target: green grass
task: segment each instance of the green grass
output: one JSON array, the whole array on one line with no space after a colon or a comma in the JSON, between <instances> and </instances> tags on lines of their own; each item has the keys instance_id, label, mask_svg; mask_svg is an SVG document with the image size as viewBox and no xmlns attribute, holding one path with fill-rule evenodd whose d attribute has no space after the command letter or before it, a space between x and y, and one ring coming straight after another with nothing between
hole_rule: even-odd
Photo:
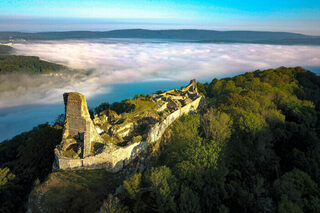
<instances>
[{"instance_id":1,"label":"green grass","mask_svg":"<svg viewBox=\"0 0 320 213\"><path fill-rule=\"evenodd\" d=\"M141 141L143 140L141 139L143 139L141 135L137 135L139 136L134 136L132 140L133 143L137 143Z\"/></svg>"},{"instance_id":2,"label":"green grass","mask_svg":"<svg viewBox=\"0 0 320 213\"><path fill-rule=\"evenodd\" d=\"M78 157L78 155L71 147L71 149L64 151L63 154L65 157L74 158Z\"/></svg>"},{"instance_id":3,"label":"green grass","mask_svg":"<svg viewBox=\"0 0 320 213\"><path fill-rule=\"evenodd\" d=\"M108 135L110 134L105 133L101 136L104 141L104 142L109 143L113 143L111 144L117 145L120 141L116 138L112 136Z\"/></svg>"},{"instance_id":4,"label":"green grass","mask_svg":"<svg viewBox=\"0 0 320 213\"><path fill-rule=\"evenodd\" d=\"M121 119L125 119L124 123L122 123L119 127L124 125L127 123L137 123L141 118L146 117L153 117L157 119L159 118L159 113L157 112L157 108L158 108L157 104L147 97L143 96L136 96L135 98L126 100L125 103L129 105L134 105L134 109L132 112L124 113L121 115ZM119 144L120 143L124 142L122 140L115 137L110 136L110 135L106 133L102 135L102 137L105 143L111 143L117 146L118 148ZM133 143L139 142L142 140L142 136L138 136L134 133L132 134L136 136L137 137L131 138L133 139ZM97 150L93 146L93 151Z\"/></svg>"},{"instance_id":5,"label":"green grass","mask_svg":"<svg viewBox=\"0 0 320 213\"><path fill-rule=\"evenodd\" d=\"M150 100L139 98L136 99L130 99L126 101L130 104L136 105L135 106L135 108L133 112L128 113L124 114L124 118L128 118L133 120L137 120L137 118L141 118L142 115L151 114L157 116L158 116L157 110L156 112L157 107L156 103Z\"/></svg>"}]
</instances>

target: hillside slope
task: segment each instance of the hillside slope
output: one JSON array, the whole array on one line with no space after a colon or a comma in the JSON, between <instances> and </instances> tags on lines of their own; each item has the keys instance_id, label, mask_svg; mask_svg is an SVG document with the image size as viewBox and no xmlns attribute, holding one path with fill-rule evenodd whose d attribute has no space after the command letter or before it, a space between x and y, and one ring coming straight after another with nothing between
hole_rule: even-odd
<instances>
[{"instance_id":1,"label":"hillside slope","mask_svg":"<svg viewBox=\"0 0 320 213\"><path fill-rule=\"evenodd\" d=\"M170 139L163 146L156 165L141 173L136 173L123 182L123 192L115 197L106 199L102 212L125 212L127 208L137 212L320 212L320 206L320 108L320 77L299 67L295 68L281 68L274 70L257 71L221 80L215 79L209 84L198 84L199 89L207 99L207 107L203 113L186 116L173 125ZM116 200L121 197L121 203L113 206L109 204Z\"/></svg>"},{"instance_id":2,"label":"hillside slope","mask_svg":"<svg viewBox=\"0 0 320 213\"><path fill-rule=\"evenodd\" d=\"M101 170L73 172L63 172L50 173L52 167L54 146L60 142L62 133L61 127L42 125L28 133L24 133L10 140L0 144L0 190L1 212L25 211L24 206L29 192L34 187L33 206L38 199L44 207L63 212L84 212L88 209L98 211L103 199L105 199L100 212L281 212L320 212L320 206L320 81L320 77L299 67L293 68L282 68L251 72L230 78L220 79L213 79L210 83L198 84L198 89L206 98L207 102L203 112L186 116L174 123L160 147L152 147L156 156L144 160L145 164L139 166L145 170L134 173L125 173L126 179L114 195L115 189L124 177L116 173L116 179ZM96 108L97 113L103 106L101 106ZM111 188L109 183L114 183ZM102 190L105 197L101 196ZM76 193L81 191L87 193ZM17 206L21 207L18 211Z\"/></svg>"}]
</instances>

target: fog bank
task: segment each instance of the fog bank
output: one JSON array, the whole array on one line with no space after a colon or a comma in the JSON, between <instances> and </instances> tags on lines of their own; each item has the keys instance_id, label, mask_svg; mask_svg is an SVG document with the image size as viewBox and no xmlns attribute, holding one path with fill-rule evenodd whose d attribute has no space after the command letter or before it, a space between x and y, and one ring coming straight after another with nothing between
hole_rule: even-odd
<instances>
[{"instance_id":1,"label":"fog bank","mask_svg":"<svg viewBox=\"0 0 320 213\"><path fill-rule=\"evenodd\" d=\"M39 56L41 59L62 64L78 70L74 71L62 71L55 75L31 75L11 74L0 76L0 107L16 106L26 104L44 104L61 102L63 93L69 91L78 91L90 97L103 93L112 92L112 85L117 83L162 80L188 80L194 78L210 81L213 77L225 77L248 71L259 69L274 68L281 66L320 66L320 48L316 46L292 46L245 44L226 44L182 43L135 40L122 40L103 39L99 40L71 40L23 43L17 43L12 46L17 49L16 54L22 55Z\"/></svg>"}]
</instances>

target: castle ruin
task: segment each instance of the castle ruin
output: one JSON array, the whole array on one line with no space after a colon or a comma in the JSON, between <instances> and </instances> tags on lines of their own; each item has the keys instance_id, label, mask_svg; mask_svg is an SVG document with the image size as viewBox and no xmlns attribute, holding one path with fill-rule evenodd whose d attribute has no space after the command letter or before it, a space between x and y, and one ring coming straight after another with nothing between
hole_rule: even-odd
<instances>
[{"instance_id":1,"label":"castle ruin","mask_svg":"<svg viewBox=\"0 0 320 213\"><path fill-rule=\"evenodd\" d=\"M82 94L74 92L64 94L65 112L65 121L62 141L55 149L55 169L69 170L82 169L93 169L104 168L111 172L117 172L134 159L142 152L146 150L147 146L155 142L161 138L167 128L177 119L186 114L197 111L204 98L198 93L195 80L192 80L189 85L180 90L175 89L159 94L154 94L150 96L138 97L127 101L135 107L132 111L118 115L117 113L111 110L104 111L99 114L92 120L88 111L85 97Z\"/></svg>"}]
</instances>

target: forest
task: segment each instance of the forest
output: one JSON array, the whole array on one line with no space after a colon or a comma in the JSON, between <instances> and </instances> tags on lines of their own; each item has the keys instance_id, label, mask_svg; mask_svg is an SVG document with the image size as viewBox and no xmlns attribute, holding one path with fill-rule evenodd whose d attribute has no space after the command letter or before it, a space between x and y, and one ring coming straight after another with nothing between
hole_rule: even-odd
<instances>
[{"instance_id":1,"label":"forest","mask_svg":"<svg viewBox=\"0 0 320 213\"><path fill-rule=\"evenodd\" d=\"M41 181L43 181L52 170L52 166L54 159L53 151L56 145L60 143L62 134L62 127L58 125L53 126L46 124L42 124L32 130L33 131L26 132L16 136L10 140L3 141L0 145L0 212L26 212L28 195L34 186Z\"/></svg>"},{"instance_id":2,"label":"forest","mask_svg":"<svg viewBox=\"0 0 320 213\"><path fill-rule=\"evenodd\" d=\"M125 180L123 184L125 192L121 199L110 197L104 204L104 212L128 212L129 208L133 212L313 212L320 212L320 133L319 111L320 103L320 78L314 74L299 67L293 68L282 68L247 73L232 78L214 79L210 83L202 84L198 83L199 90L207 98L207 103L202 113L185 116L173 125L170 138L161 151L156 165L143 173L137 173Z\"/></svg>"},{"instance_id":3,"label":"forest","mask_svg":"<svg viewBox=\"0 0 320 213\"><path fill-rule=\"evenodd\" d=\"M41 60L40 59L39 57L33 56L28 56L6 55L1 55L0 53L0 74L17 72L22 73L20 72L32 74L42 73L46 73L58 71L65 69L67 68L64 66L49 62Z\"/></svg>"},{"instance_id":4,"label":"forest","mask_svg":"<svg viewBox=\"0 0 320 213\"><path fill-rule=\"evenodd\" d=\"M175 122L167 133L168 137L161 145L153 160L152 166L145 169L143 173L135 173L126 178L122 184L122 191L115 195L111 192L104 197L100 212L281 212L320 212L320 77L300 67L292 68L279 67L281 68L250 72L230 78L216 79L204 84L198 83L198 90L205 98L203 109L198 113L188 115ZM0 212L25 212L28 195L34 186L44 181L51 171L54 158L53 149L61 141L62 127L58 123L54 125L42 124L30 131L21 134L0 144ZM123 111L128 107L121 107L121 102L116 105L105 104L95 108L96 113L105 108L114 108ZM78 197L70 200L73 206L82 199Z\"/></svg>"}]
</instances>

